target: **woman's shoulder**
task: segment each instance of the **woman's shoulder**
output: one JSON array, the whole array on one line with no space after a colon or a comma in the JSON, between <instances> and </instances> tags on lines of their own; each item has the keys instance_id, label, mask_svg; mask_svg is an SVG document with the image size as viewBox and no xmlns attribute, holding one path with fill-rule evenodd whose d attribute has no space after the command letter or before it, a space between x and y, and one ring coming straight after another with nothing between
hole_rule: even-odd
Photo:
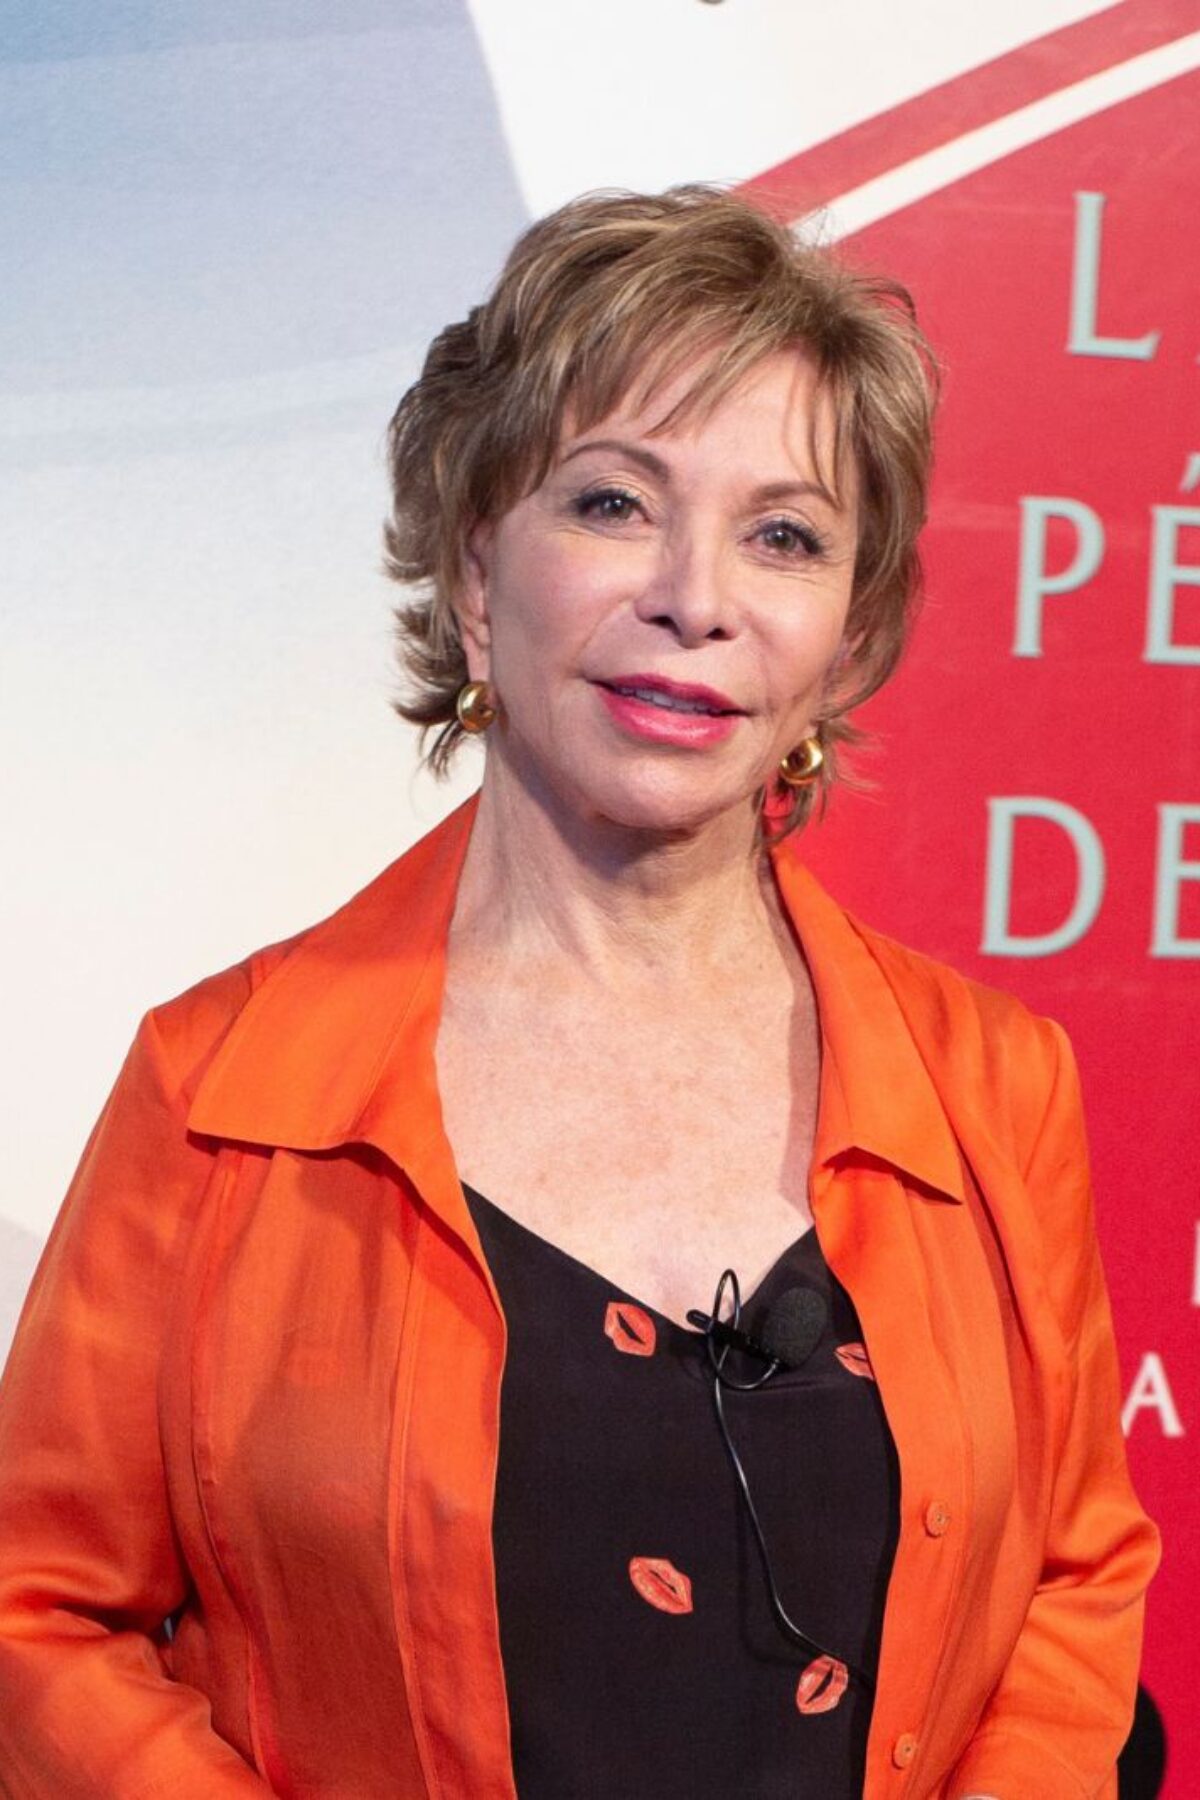
<instances>
[{"instance_id":1,"label":"woman's shoulder","mask_svg":"<svg viewBox=\"0 0 1200 1800\"><path fill-rule=\"evenodd\" d=\"M955 1018L970 1017L977 1021L980 1031L988 1037L1014 1037L1032 1051L1038 1043L1053 1044L1062 1032L1057 1022L1036 1012L1013 992L967 975L949 963L904 943L855 917L852 923L895 987Z\"/></svg>"},{"instance_id":2,"label":"woman's shoulder","mask_svg":"<svg viewBox=\"0 0 1200 1800\"><path fill-rule=\"evenodd\" d=\"M1036 1133L1055 1096L1077 1090L1076 1064L1068 1035L1058 1021L1037 1012L1015 994L964 974L948 963L905 944L855 919L853 923L891 988L913 1036L940 1083L971 1094L995 1122L1006 1116L1016 1140L1028 1142Z\"/></svg>"},{"instance_id":3,"label":"woman's shoulder","mask_svg":"<svg viewBox=\"0 0 1200 1800\"><path fill-rule=\"evenodd\" d=\"M981 1084L1011 1094L1014 1088L1045 1096L1070 1048L1060 1025L1035 1011L1013 993L968 976L947 962L896 939L844 905L797 855L785 853L775 862L787 900L809 950L830 965L841 986L870 1006L878 995L881 976L931 1072L978 1093Z\"/></svg>"},{"instance_id":4,"label":"woman's shoulder","mask_svg":"<svg viewBox=\"0 0 1200 1800\"><path fill-rule=\"evenodd\" d=\"M248 1008L257 1015L258 1027L271 1020L266 1036L274 1043L295 1027L304 1008L326 1010L335 992L344 1008L358 1003L378 1010L381 982L403 983L442 936L473 811L474 798L461 805L323 917L293 935L263 947L151 1009L142 1024L159 1038L164 1056L180 1074L186 1096L194 1093L207 1067Z\"/></svg>"},{"instance_id":5,"label":"woman's shoulder","mask_svg":"<svg viewBox=\"0 0 1200 1800\"><path fill-rule=\"evenodd\" d=\"M151 1007L141 1022L140 1032L153 1037L185 1103L190 1101L207 1068L254 994L309 936L310 927L286 939L259 948L228 967L205 976L177 994Z\"/></svg>"}]
</instances>

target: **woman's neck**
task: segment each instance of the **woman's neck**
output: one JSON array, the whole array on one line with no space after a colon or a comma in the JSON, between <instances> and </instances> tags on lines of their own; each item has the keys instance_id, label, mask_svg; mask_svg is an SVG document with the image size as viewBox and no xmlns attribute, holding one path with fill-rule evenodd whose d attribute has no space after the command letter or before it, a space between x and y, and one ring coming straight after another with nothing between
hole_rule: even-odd
<instances>
[{"instance_id":1,"label":"woman's neck","mask_svg":"<svg viewBox=\"0 0 1200 1800\"><path fill-rule=\"evenodd\" d=\"M677 983L680 979L744 979L763 959L777 959L788 932L758 842L752 810L720 816L693 832L662 834L621 826L604 819L584 820L563 805L539 799L491 769L483 787L460 885L451 936L452 948L491 965L518 954L523 970L553 978L556 969L612 992Z\"/></svg>"}]
</instances>

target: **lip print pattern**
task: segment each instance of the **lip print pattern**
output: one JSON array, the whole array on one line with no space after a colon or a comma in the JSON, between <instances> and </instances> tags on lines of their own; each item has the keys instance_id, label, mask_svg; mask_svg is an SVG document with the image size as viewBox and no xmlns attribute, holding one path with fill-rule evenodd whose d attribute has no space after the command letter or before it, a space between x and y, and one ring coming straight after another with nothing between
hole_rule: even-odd
<instances>
[{"instance_id":1,"label":"lip print pattern","mask_svg":"<svg viewBox=\"0 0 1200 1800\"><path fill-rule=\"evenodd\" d=\"M654 1321L643 1308L629 1301L611 1301L605 1310L604 1332L618 1350L626 1354L648 1356L655 1352L657 1332Z\"/></svg>"},{"instance_id":2,"label":"lip print pattern","mask_svg":"<svg viewBox=\"0 0 1200 1800\"><path fill-rule=\"evenodd\" d=\"M689 1577L680 1571L667 1559L651 1557L636 1556L630 1559L629 1573L632 1584L639 1595L658 1610L673 1614L685 1614L693 1611L692 1585Z\"/></svg>"},{"instance_id":3,"label":"lip print pattern","mask_svg":"<svg viewBox=\"0 0 1200 1800\"><path fill-rule=\"evenodd\" d=\"M851 1342L836 1347L836 1355L842 1366L855 1375L871 1380L875 1379L874 1372L865 1347L861 1342Z\"/></svg>"},{"instance_id":4,"label":"lip print pattern","mask_svg":"<svg viewBox=\"0 0 1200 1800\"><path fill-rule=\"evenodd\" d=\"M837 1706L848 1685L848 1670L844 1663L828 1655L822 1655L808 1664L800 1676L796 1692L796 1706L800 1713L809 1715L829 1712Z\"/></svg>"}]
</instances>

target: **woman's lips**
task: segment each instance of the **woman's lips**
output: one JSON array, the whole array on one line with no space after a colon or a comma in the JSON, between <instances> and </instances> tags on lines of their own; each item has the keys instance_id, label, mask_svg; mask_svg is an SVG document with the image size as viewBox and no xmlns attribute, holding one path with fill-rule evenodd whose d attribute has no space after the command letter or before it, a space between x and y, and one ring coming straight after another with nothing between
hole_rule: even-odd
<instances>
[{"instance_id":1,"label":"woman's lips","mask_svg":"<svg viewBox=\"0 0 1200 1800\"><path fill-rule=\"evenodd\" d=\"M623 731L644 741L704 748L730 737L741 714L711 690L631 679L595 685L611 717Z\"/></svg>"}]
</instances>

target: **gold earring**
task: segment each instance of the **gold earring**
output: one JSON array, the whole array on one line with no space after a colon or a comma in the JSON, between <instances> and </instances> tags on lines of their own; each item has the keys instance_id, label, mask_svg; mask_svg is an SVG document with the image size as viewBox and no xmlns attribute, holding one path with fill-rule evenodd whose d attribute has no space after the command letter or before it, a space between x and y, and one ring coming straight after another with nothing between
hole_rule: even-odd
<instances>
[{"instance_id":1,"label":"gold earring","mask_svg":"<svg viewBox=\"0 0 1200 1800\"><path fill-rule=\"evenodd\" d=\"M488 684L484 681L470 681L461 688L456 699L456 716L464 732L475 735L484 733L497 717L497 710L488 697Z\"/></svg>"},{"instance_id":2,"label":"gold earring","mask_svg":"<svg viewBox=\"0 0 1200 1800\"><path fill-rule=\"evenodd\" d=\"M787 787L800 788L813 783L819 776L825 760L824 752L817 737L813 735L803 739L799 745L782 758L779 767L779 778Z\"/></svg>"}]
</instances>

